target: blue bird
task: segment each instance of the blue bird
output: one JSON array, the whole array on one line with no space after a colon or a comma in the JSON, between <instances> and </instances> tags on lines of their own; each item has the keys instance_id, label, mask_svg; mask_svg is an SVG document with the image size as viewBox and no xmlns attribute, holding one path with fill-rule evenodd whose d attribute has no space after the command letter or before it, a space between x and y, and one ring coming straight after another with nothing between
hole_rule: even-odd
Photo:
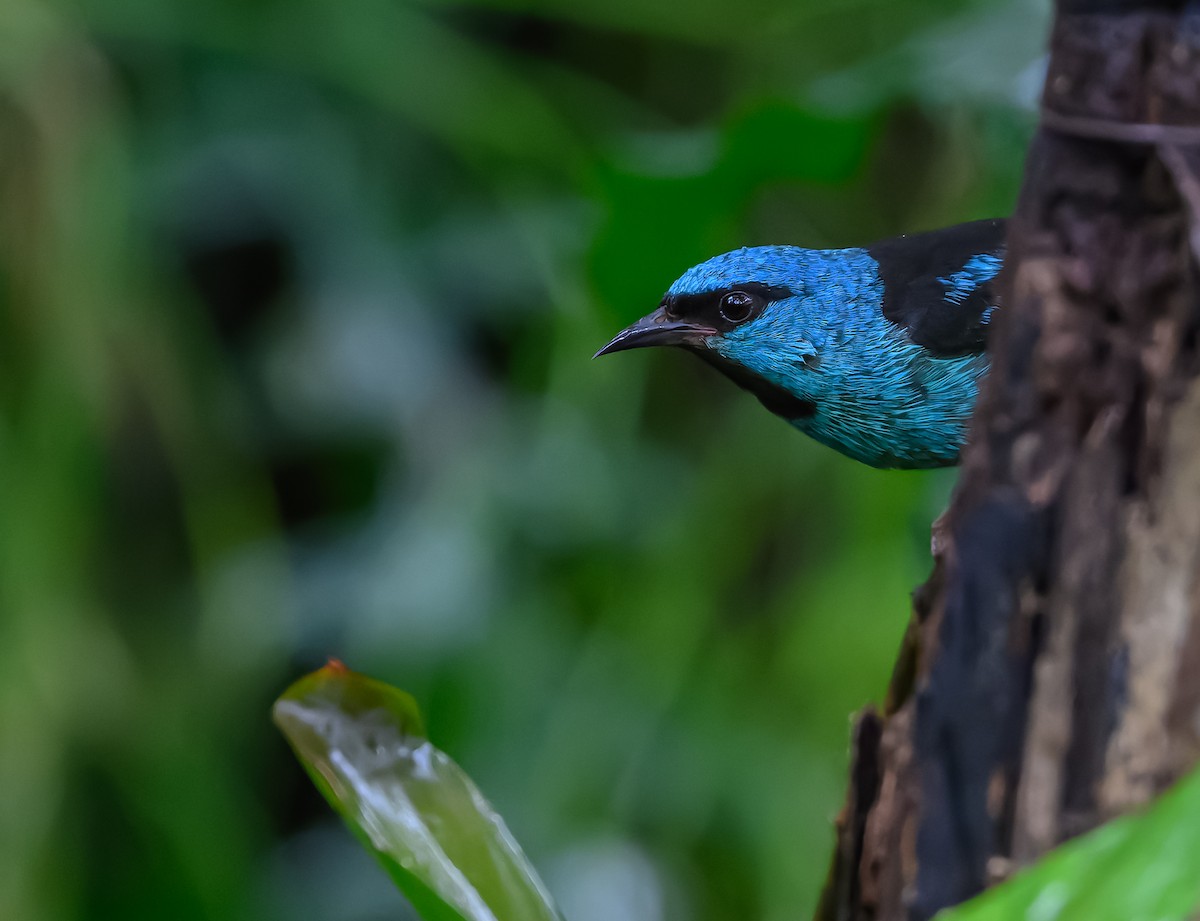
<instances>
[{"instance_id":1,"label":"blue bird","mask_svg":"<svg viewBox=\"0 0 1200 921\"><path fill-rule=\"evenodd\" d=\"M714 257L686 271L670 288L657 310L622 331L596 355L648 346L678 346L694 353L750 392L766 407L818 441L864 463L880 468L929 468L956 464L981 379L989 367L985 349L989 324L998 305L994 284L1005 254L1005 221L997 219L963 224L931 232L898 237L863 248L812 250L789 246L748 247Z\"/></svg>"}]
</instances>

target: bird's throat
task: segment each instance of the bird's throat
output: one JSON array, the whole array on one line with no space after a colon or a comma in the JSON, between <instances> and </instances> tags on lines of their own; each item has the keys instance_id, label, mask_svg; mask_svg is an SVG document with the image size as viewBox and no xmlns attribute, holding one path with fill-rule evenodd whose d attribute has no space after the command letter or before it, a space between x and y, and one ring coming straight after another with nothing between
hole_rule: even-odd
<instances>
[{"instance_id":1,"label":"bird's throat","mask_svg":"<svg viewBox=\"0 0 1200 921\"><path fill-rule=\"evenodd\" d=\"M753 394L766 409L792 423L797 423L813 417L818 409L815 402L799 397L780 386L767 381L751 372L743 366L724 357L711 349L698 349L693 353L721 372L741 388Z\"/></svg>"}]
</instances>

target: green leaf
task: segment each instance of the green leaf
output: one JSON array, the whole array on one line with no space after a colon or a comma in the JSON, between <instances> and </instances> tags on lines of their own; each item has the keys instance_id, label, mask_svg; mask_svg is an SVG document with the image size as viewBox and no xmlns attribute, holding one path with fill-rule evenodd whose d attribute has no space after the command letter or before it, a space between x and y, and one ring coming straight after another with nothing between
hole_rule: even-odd
<instances>
[{"instance_id":1,"label":"green leaf","mask_svg":"<svg viewBox=\"0 0 1200 921\"><path fill-rule=\"evenodd\" d=\"M320 790L382 864L426 921L559 921L560 917L543 885L505 825L466 774L425 738L418 710L410 695L332 663L294 683L274 705L273 717Z\"/></svg>"},{"instance_id":2,"label":"green leaf","mask_svg":"<svg viewBox=\"0 0 1200 921\"><path fill-rule=\"evenodd\" d=\"M1115 820L1053 852L1038 864L1009 881L959 907L937 915L938 921L1012 921L1015 917L1035 921L1184 921L1195 916L1200 906L1200 772L1195 772L1157 800L1146 813Z\"/></svg>"}]
</instances>

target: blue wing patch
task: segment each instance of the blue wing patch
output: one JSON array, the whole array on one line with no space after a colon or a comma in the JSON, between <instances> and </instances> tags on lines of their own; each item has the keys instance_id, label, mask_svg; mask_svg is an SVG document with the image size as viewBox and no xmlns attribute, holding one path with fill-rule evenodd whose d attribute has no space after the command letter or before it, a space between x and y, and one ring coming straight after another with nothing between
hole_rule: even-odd
<instances>
[{"instance_id":1,"label":"blue wing patch","mask_svg":"<svg viewBox=\"0 0 1200 921\"><path fill-rule=\"evenodd\" d=\"M938 281L945 285L945 299L953 303L962 304L969 295L987 282L991 281L999 271L1002 265L1002 258L991 253L983 253L971 257L959 271L947 276L939 277ZM994 310L994 306L988 308L988 312Z\"/></svg>"}]
</instances>

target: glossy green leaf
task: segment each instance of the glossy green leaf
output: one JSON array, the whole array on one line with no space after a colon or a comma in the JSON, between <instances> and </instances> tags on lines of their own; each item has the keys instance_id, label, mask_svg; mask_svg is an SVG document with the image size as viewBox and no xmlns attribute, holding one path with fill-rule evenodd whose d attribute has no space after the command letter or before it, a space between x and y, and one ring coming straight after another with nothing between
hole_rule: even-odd
<instances>
[{"instance_id":1,"label":"glossy green leaf","mask_svg":"<svg viewBox=\"0 0 1200 921\"><path fill-rule=\"evenodd\" d=\"M543 885L505 825L468 776L451 759L426 740L417 708L409 694L348 670L339 663L332 663L293 684L274 706L274 718L319 789L381 862L426 921L554 921L560 917Z\"/></svg>"},{"instance_id":2,"label":"glossy green leaf","mask_svg":"<svg viewBox=\"0 0 1200 921\"><path fill-rule=\"evenodd\" d=\"M1196 917L1200 904L1200 772L1196 772L1165 794L1144 814L1118 819L1066 845L1010 881L953 910L938 915L939 921L1010 921L1017 918L1040 921L1180 921Z\"/></svg>"}]
</instances>

